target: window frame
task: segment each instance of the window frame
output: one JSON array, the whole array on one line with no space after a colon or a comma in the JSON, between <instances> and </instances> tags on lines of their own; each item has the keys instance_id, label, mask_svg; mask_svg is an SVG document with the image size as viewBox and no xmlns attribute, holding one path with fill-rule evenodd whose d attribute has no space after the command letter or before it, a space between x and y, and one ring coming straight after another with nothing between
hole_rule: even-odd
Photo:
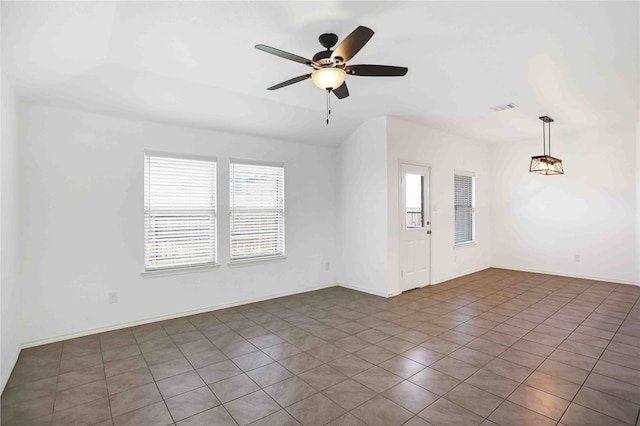
<instances>
[{"instance_id":1,"label":"window frame","mask_svg":"<svg viewBox=\"0 0 640 426\"><path fill-rule=\"evenodd\" d=\"M229 165L228 183L229 191L229 265L232 266L279 261L286 259L286 203L285 164L282 162L260 161L235 158L229 158ZM279 184L282 193L281 198L279 207L263 210L273 210L279 213L279 219L278 240L281 250L272 254L262 255L234 256L234 215L237 208L234 204L234 171L236 165L241 166L251 166L277 168L281 169L281 175Z\"/></svg>"},{"instance_id":2,"label":"window frame","mask_svg":"<svg viewBox=\"0 0 640 426\"><path fill-rule=\"evenodd\" d=\"M167 152L145 149L143 156L144 161L143 172L144 176L143 191L143 256L144 270L141 274L145 277L160 275L168 275L180 273L195 272L215 269L219 267L218 232L218 196L217 192L218 179L217 175L218 171L217 157L212 156ZM212 174L213 181L210 188L213 198L212 209L195 208L190 210L184 209L185 213L195 213L210 212L213 222L210 229L213 234L211 249L210 253L213 260L209 262L193 263L178 265L171 265L163 267L150 267L147 261L147 252L148 248L147 233L149 216L150 212L163 210L168 211L172 209L152 208L147 205L149 194L147 184L151 179L150 175L151 171L147 169L147 158L159 158L181 160L189 160L202 161L212 163L213 167Z\"/></svg>"},{"instance_id":3,"label":"window frame","mask_svg":"<svg viewBox=\"0 0 640 426\"><path fill-rule=\"evenodd\" d=\"M454 210L454 247L476 244L476 174L473 172L454 170L454 183L453 194L454 198L453 202ZM471 222L471 239L457 242L456 240L457 226L456 216L457 216L459 207L456 203L457 199L456 194L457 185L456 180L457 176L471 178L471 206L459 206L463 208L469 209Z\"/></svg>"}]
</instances>

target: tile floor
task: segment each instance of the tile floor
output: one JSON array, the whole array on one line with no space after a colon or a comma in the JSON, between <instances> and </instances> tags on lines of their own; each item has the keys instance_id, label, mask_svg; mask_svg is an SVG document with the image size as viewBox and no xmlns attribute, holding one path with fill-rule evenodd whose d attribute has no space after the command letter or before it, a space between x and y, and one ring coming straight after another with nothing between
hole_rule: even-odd
<instances>
[{"instance_id":1,"label":"tile floor","mask_svg":"<svg viewBox=\"0 0 640 426\"><path fill-rule=\"evenodd\" d=\"M640 312L638 287L528 273L491 269L387 299L338 287L106 333L23 350L2 398L2 425L299 425L519 425L637 425L640 405Z\"/></svg>"}]
</instances>

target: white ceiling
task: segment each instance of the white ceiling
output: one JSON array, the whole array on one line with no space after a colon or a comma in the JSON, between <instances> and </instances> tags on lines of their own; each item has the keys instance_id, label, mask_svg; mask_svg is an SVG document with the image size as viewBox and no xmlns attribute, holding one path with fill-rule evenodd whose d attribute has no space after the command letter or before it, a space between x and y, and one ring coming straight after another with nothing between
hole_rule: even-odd
<instances>
[{"instance_id":1,"label":"white ceiling","mask_svg":"<svg viewBox=\"0 0 640 426\"><path fill-rule=\"evenodd\" d=\"M638 2L228 2L2 2L2 67L22 99L85 110L251 134L308 143L340 144L361 122L380 115L395 115L476 140L499 142L540 136L540 114L554 117L554 134L639 117L640 42ZM408 75L401 78L347 77L351 97L339 101L333 97L331 124L325 125L325 94L308 80L273 92L265 87L311 71L307 67L256 50L253 45L261 43L307 57L323 49L316 39L322 32L335 32L342 39L360 24L370 27L377 33L350 63L408 66ZM509 102L519 104L518 109L495 113L488 107Z\"/></svg>"}]
</instances>

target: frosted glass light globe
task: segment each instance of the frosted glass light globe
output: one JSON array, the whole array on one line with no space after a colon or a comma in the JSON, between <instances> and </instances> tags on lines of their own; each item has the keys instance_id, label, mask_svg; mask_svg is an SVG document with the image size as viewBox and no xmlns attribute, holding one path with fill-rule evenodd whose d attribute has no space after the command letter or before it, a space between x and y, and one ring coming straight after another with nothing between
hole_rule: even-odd
<instances>
[{"instance_id":1,"label":"frosted glass light globe","mask_svg":"<svg viewBox=\"0 0 640 426\"><path fill-rule=\"evenodd\" d=\"M313 72L311 75L312 80L317 87L323 90L332 89L330 90L336 89L341 86L344 82L346 77L346 73L343 69L337 68L322 68Z\"/></svg>"}]
</instances>

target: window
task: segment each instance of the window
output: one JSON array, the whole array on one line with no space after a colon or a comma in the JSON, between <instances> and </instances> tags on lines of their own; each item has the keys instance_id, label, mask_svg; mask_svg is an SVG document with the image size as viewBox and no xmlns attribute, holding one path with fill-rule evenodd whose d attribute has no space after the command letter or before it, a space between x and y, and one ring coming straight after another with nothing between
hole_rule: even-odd
<instances>
[{"instance_id":1,"label":"window","mask_svg":"<svg viewBox=\"0 0 640 426\"><path fill-rule=\"evenodd\" d=\"M282 164L270 164L230 160L230 218L231 240L231 261L254 260L284 255L284 169Z\"/></svg>"},{"instance_id":2,"label":"window","mask_svg":"<svg viewBox=\"0 0 640 426\"><path fill-rule=\"evenodd\" d=\"M424 176L415 174L406 173L405 177L406 181L406 192L405 196L406 216L406 225L407 229L420 228L424 228Z\"/></svg>"},{"instance_id":3,"label":"window","mask_svg":"<svg viewBox=\"0 0 640 426\"><path fill-rule=\"evenodd\" d=\"M213 265L216 261L216 160L192 156L183 156L145 151L144 216L145 270L149 271L198 266Z\"/></svg>"},{"instance_id":4,"label":"window","mask_svg":"<svg viewBox=\"0 0 640 426\"><path fill-rule=\"evenodd\" d=\"M475 177L473 173L459 172L456 171L454 178L455 194L454 198L455 212L455 244L469 243L474 241L475 227Z\"/></svg>"}]
</instances>

